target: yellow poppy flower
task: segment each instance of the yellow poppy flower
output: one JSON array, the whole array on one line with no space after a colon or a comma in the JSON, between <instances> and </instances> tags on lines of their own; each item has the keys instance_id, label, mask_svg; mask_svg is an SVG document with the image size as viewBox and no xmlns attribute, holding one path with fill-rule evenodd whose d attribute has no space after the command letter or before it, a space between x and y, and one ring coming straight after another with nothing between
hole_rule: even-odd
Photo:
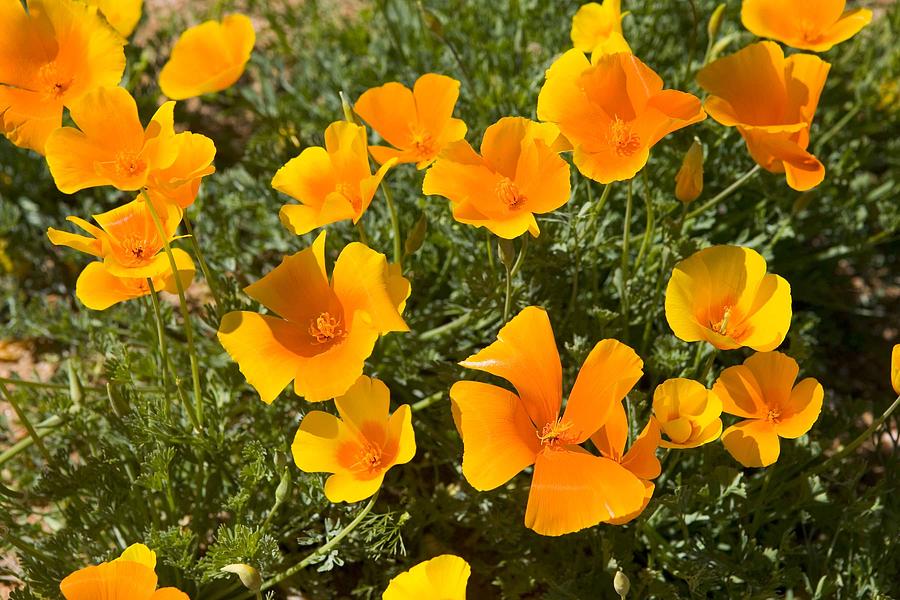
<instances>
[{"instance_id":1,"label":"yellow poppy flower","mask_svg":"<svg viewBox=\"0 0 900 600\"><path fill-rule=\"evenodd\" d=\"M722 431L722 422L720 416L722 412L722 402L717 395L698 382L682 378L674 378L663 382L654 390L653 401L653 414L661 431L669 438L660 440L660 446L667 448L694 448L718 439Z\"/></svg>"},{"instance_id":2,"label":"yellow poppy flower","mask_svg":"<svg viewBox=\"0 0 900 600\"><path fill-rule=\"evenodd\" d=\"M128 38L133 32L141 18L143 0L87 0L87 3L97 7L108 22L122 37Z\"/></svg>"},{"instance_id":3,"label":"yellow poppy flower","mask_svg":"<svg viewBox=\"0 0 900 600\"><path fill-rule=\"evenodd\" d=\"M622 17L620 0L605 0L601 3L593 2L582 5L572 18L571 39L575 48L584 53L592 53L597 47L616 35L624 42L623 33L621 23Z\"/></svg>"},{"instance_id":4,"label":"yellow poppy flower","mask_svg":"<svg viewBox=\"0 0 900 600\"><path fill-rule=\"evenodd\" d=\"M145 130L141 124L134 99L125 89L117 87L95 89L83 97L69 111L78 128L63 127L54 131L47 140L46 155L51 174L59 190L70 194L86 188L111 185L121 190L139 190L146 187L153 200L163 199L185 207L193 201L200 179L214 170L211 165L215 150L214 144L204 136L187 132L175 134L173 113L175 102L167 102L158 109Z\"/></svg>"},{"instance_id":5,"label":"yellow poppy flower","mask_svg":"<svg viewBox=\"0 0 900 600\"><path fill-rule=\"evenodd\" d=\"M467 583L472 570L465 560L457 556L451 555L442 555L416 565L407 571L393 578L382 596L382 600L407 600L420 599L449 600L465 600Z\"/></svg>"},{"instance_id":6,"label":"yellow poppy flower","mask_svg":"<svg viewBox=\"0 0 900 600\"><path fill-rule=\"evenodd\" d=\"M540 232L534 215L553 211L566 203L570 194L569 166L558 154L560 143L560 132L553 124L540 124L520 117L507 117L488 127L483 139L479 156L465 140L451 143L427 172L423 184L423 194L445 196L453 204L453 216L459 222L487 228L500 237L512 239L528 231L536 238Z\"/></svg>"},{"instance_id":7,"label":"yellow poppy flower","mask_svg":"<svg viewBox=\"0 0 900 600\"><path fill-rule=\"evenodd\" d=\"M659 476L661 472L661 465L656 456L656 450L661 442L659 426L656 420L651 419L625 453L625 448L629 428L625 408L622 402L616 402L613 406L608 419L604 425L590 438L602 456L618 463L640 480L644 487L643 503L640 508L631 513L610 519L608 523L615 525L626 524L640 515L649 503L655 488L651 480Z\"/></svg>"},{"instance_id":8,"label":"yellow poppy flower","mask_svg":"<svg viewBox=\"0 0 900 600\"><path fill-rule=\"evenodd\" d=\"M440 153L448 143L463 139L467 130L464 121L452 117L459 93L460 81L442 75L427 73L417 80L412 90L397 82L391 82L368 90L357 100L354 111L376 131L390 146L371 146L370 151L377 162L383 164L395 157L399 163L416 163L419 170L427 167Z\"/></svg>"},{"instance_id":9,"label":"yellow poppy flower","mask_svg":"<svg viewBox=\"0 0 900 600\"><path fill-rule=\"evenodd\" d=\"M393 159L386 161L373 176L369 164L367 137L365 128L349 122L340 121L331 124L325 131L325 147L310 147L279 169L272 180L272 187L300 201L300 205L285 205L281 208L279 216L284 226L297 235L301 235L327 224L347 219L357 223L370 204L379 185L387 171L397 160Z\"/></svg>"},{"instance_id":10,"label":"yellow poppy flower","mask_svg":"<svg viewBox=\"0 0 900 600\"><path fill-rule=\"evenodd\" d=\"M169 59L160 72L159 83L162 93L175 101L224 90L239 80L250 58L257 37L251 20L243 14L230 14L221 21L208 21L186 30L174 44Z\"/></svg>"},{"instance_id":11,"label":"yellow poppy flower","mask_svg":"<svg viewBox=\"0 0 900 600\"><path fill-rule=\"evenodd\" d=\"M640 512L647 490L641 479L615 458L592 455L580 446L606 423L614 409L642 375L642 361L631 348L611 338L597 343L583 364L563 410L561 363L547 312L536 307L526 307L499 331L497 341L459 364L491 374L511 382L517 393L491 384L460 380L449 390L456 423L464 444L462 471L469 484L481 491L499 488L527 467L534 466L525 517L525 526L542 535L559 536Z\"/></svg>"},{"instance_id":12,"label":"yellow poppy flower","mask_svg":"<svg viewBox=\"0 0 900 600\"><path fill-rule=\"evenodd\" d=\"M330 283L324 267L325 234L324 230L309 248L287 257L271 273L244 289L246 293L278 316L245 311L227 313L222 319L218 333L219 340L265 403L271 403L293 379L295 393L309 401L324 401L344 394L359 377L378 337L389 332L409 330L401 315L410 291L409 282L401 275L398 265L389 265L383 255L360 243L351 243L342 250L336 262Z\"/></svg>"},{"instance_id":13,"label":"yellow poppy flower","mask_svg":"<svg viewBox=\"0 0 900 600\"><path fill-rule=\"evenodd\" d=\"M698 99L692 95L674 90L663 90L663 82L656 73L629 52L600 56L595 64L591 64L580 49L572 49L557 59L546 73L546 80L538 96L537 116L540 120L555 123L574 148L573 161L583 175L602 183L630 179L647 163L652 146L670 133L706 118Z\"/></svg>"},{"instance_id":14,"label":"yellow poppy flower","mask_svg":"<svg viewBox=\"0 0 900 600\"><path fill-rule=\"evenodd\" d=\"M893 346L891 362L891 381L894 392L900 395L900 344Z\"/></svg>"},{"instance_id":15,"label":"yellow poppy flower","mask_svg":"<svg viewBox=\"0 0 900 600\"><path fill-rule=\"evenodd\" d=\"M741 15L744 26L757 36L777 40L791 47L818 52L824 52L855 35L872 20L872 10L865 8L845 11L846 0L792 0L788 3L781 0L743 0Z\"/></svg>"},{"instance_id":16,"label":"yellow poppy flower","mask_svg":"<svg viewBox=\"0 0 900 600\"><path fill-rule=\"evenodd\" d=\"M687 205L698 198L702 192L703 186L703 147L696 138L686 153L681 166L676 176L676 182L675 195L678 200Z\"/></svg>"},{"instance_id":17,"label":"yellow poppy flower","mask_svg":"<svg viewBox=\"0 0 900 600\"><path fill-rule=\"evenodd\" d=\"M687 342L704 340L719 349L727 350L746 346L759 351L772 351L784 340L789 328L792 314L790 288L788 282L778 275L767 274L766 260L752 249L735 246L714 246L700 251L676 264L667 287L665 301L666 318L676 337Z\"/></svg>"},{"instance_id":18,"label":"yellow poppy flower","mask_svg":"<svg viewBox=\"0 0 900 600\"><path fill-rule=\"evenodd\" d=\"M726 450L745 467L763 467L775 463L780 453L779 437L794 439L808 432L819 416L822 407L824 391L820 383L813 378L807 378L794 385L799 372L798 364L794 359L779 352L760 352L746 359L743 364L727 368L720 375L713 388L714 393L721 399L725 412L747 419L726 429L721 438Z\"/></svg>"},{"instance_id":19,"label":"yellow poppy flower","mask_svg":"<svg viewBox=\"0 0 900 600\"><path fill-rule=\"evenodd\" d=\"M410 408L406 403L390 415L390 391L383 382L363 375L342 395L334 399L340 418L321 411L312 411L306 414L301 422L291 447L296 466L305 472L320 472L333 473L325 482L325 495L332 502L357 502L373 495L381 486L386 473L392 466L408 463L415 456L416 448Z\"/></svg>"},{"instance_id":20,"label":"yellow poppy flower","mask_svg":"<svg viewBox=\"0 0 900 600\"><path fill-rule=\"evenodd\" d=\"M51 243L70 247L103 260L86 265L76 283L76 295L86 307L96 310L103 310L119 302L144 296L150 293L149 278L155 290L177 292L177 286L167 258L162 251L164 246L144 201L138 199L112 210L93 217L100 227L72 215L66 219L89 233L90 237L49 228L47 233ZM172 248L178 274L185 288L193 278L195 270L191 257L181 249ZM176 239L174 234L181 220L181 212L176 206L167 205L160 218L169 241Z\"/></svg>"},{"instance_id":21,"label":"yellow poppy flower","mask_svg":"<svg viewBox=\"0 0 900 600\"><path fill-rule=\"evenodd\" d=\"M60 584L60 589L65 600L190 600L186 594L174 588L164 588L156 589L157 577L155 572L156 558L155 553L142 544L135 544L126 549L118 559L95 566L86 567L67 576Z\"/></svg>"},{"instance_id":22,"label":"yellow poppy flower","mask_svg":"<svg viewBox=\"0 0 900 600\"><path fill-rule=\"evenodd\" d=\"M721 58L704 67L697 75L697 82L710 94L703 106L715 120L724 125L737 127L745 141L751 157L763 168L774 173L784 173L789 187L803 192L816 186L824 179L825 169L821 162L807 151L811 125L830 66L816 56L797 53L785 59L782 49L774 42L759 42L749 46L732 55Z\"/></svg>"},{"instance_id":23,"label":"yellow poppy flower","mask_svg":"<svg viewBox=\"0 0 900 600\"><path fill-rule=\"evenodd\" d=\"M97 13L97 9L75 0L28 0L25 8L20 0L0 0L0 132L14 144L43 154L48 136L61 125L64 107L70 107L87 93L97 87L117 85L125 68L124 41Z\"/></svg>"}]
</instances>

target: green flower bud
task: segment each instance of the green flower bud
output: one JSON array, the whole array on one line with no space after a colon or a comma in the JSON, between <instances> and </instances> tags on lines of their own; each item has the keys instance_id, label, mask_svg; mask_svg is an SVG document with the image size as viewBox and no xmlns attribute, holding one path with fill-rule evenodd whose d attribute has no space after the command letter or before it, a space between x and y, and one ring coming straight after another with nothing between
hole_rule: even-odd
<instances>
[{"instance_id":1,"label":"green flower bud","mask_svg":"<svg viewBox=\"0 0 900 600\"><path fill-rule=\"evenodd\" d=\"M260 590L262 583L261 578L258 571L250 565L240 563L227 565L220 570L229 573L237 574L242 584L249 590L255 592Z\"/></svg>"},{"instance_id":2,"label":"green flower bud","mask_svg":"<svg viewBox=\"0 0 900 600\"><path fill-rule=\"evenodd\" d=\"M624 600L630 589L630 580L622 571L618 571L614 577L614 589L620 598Z\"/></svg>"}]
</instances>

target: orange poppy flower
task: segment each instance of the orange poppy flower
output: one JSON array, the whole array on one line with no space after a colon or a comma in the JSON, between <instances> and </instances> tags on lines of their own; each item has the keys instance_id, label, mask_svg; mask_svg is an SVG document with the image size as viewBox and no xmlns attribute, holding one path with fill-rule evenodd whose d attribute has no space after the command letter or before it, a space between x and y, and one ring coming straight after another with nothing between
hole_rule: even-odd
<instances>
[{"instance_id":1,"label":"orange poppy flower","mask_svg":"<svg viewBox=\"0 0 900 600\"><path fill-rule=\"evenodd\" d=\"M28 0L26 9L19 0L0 0L0 130L14 145L32 149L43 154L46 141L51 132L62 125L63 107L70 107L86 93L99 86L118 85L125 68L124 41L97 13L97 9L74 0Z\"/></svg>"},{"instance_id":2,"label":"orange poppy flower","mask_svg":"<svg viewBox=\"0 0 900 600\"><path fill-rule=\"evenodd\" d=\"M215 153L214 143L204 136L187 132L176 135L174 131L174 102L167 102L158 109L145 130L141 124L134 99L124 88L108 87L94 90L83 97L69 111L79 129L64 127L55 130L47 140L46 155L49 168L58 188L65 193L73 193L85 188L110 185L122 190L138 190L146 187L151 198L169 200L181 206L188 206L193 200L201 178L214 170L210 164Z\"/></svg>"},{"instance_id":3,"label":"orange poppy flower","mask_svg":"<svg viewBox=\"0 0 900 600\"><path fill-rule=\"evenodd\" d=\"M703 147L696 138L686 153L683 159L682 165L676 175L676 182L675 195L678 200L685 204L692 202L698 198L702 192L703 188Z\"/></svg>"},{"instance_id":4,"label":"orange poppy flower","mask_svg":"<svg viewBox=\"0 0 900 600\"><path fill-rule=\"evenodd\" d=\"M741 134L753 159L763 168L774 173L785 173L788 185L795 190L804 191L813 188L824 179L825 169L819 160L807 151L811 124L830 66L814 55L796 54L786 59L780 47L772 42L761 42L750 45L734 54L717 60L703 68L697 75L697 81L710 95L703 106L715 120L726 126L735 126Z\"/></svg>"},{"instance_id":5,"label":"orange poppy flower","mask_svg":"<svg viewBox=\"0 0 900 600\"><path fill-rule=\"evenodd\" d=\"M381 486L386 472L393 466L408 463L415 456L416 448L410 408L406 403L390 415L390 391L382 381L362 375L343 396L334 399L340 418L322 411L311 411L303 417L291 447L296 466L305 472L321 472L332 473L325 483L325 495L332 502L357 502L373 495Z\"/></svg>"},{"instance_id":6,"label":"orange poppy flower","mask_svg":"<svg viewBox=\"0 0 900 600\"><path fill-rule=\"evenodd\" d=\"M499 386L469 381L456 382L450 390L457 425L464 443L463 474L471 485L481 491L498 488L528 466L535 465L524 525L543 535L555 536L578 531L602 522L625 517L640 510L645 496L645 485L617 460L592 455L579 446L606 423L615 405L621 401L642 375L642 361L631 348L613 339L603 340L594 347L581 369L562 415L562 373L552 329L546 311L536 307L527 307L501 329L496 342L462 362L462 366L487 372L509 381L518 390L515 394Z\"/></svg>"},{"instance_id":7,"label":"orange poppy flower","mask_svg":"<svg viewBox=\"0 0 900 600\"><path fill-rule=\"evenodd\" d=\"M766 260L752 249L735 246L714 246L699 251L675 266L666 290L665 307L666 318L676 337L687 342L704 340L719 349L726 350L747 346L759 351L772 351L783 341L788 331L792 315L790 285L780 275L768 274Z\"/></svg>"},{"instance_id":8,"label":"orange poppy flower","mask_svg":"<svg viewBox=\"0 0 900 600\"><path fill-rule=\"evenodd\" d=\"M628 523L642 513L652 497L655 486L651 481L661 474L661 465L656 456L656 450L661 441L659 426L655 420L651 419L626 453L625 447L628 436L628 422L623 402L615 402L607 422L590 438L602 455L620 464L641 481L644 487L643 503L639 509L632 513L608 520L609 524L618 525Z\"/></svg>"},{"instance_id":9,"label":"orange poppy flower","mask_svg":"<svg viewBox=\"0 0 900 600\"><path fill-rule=\"evenodd\" d=\"M534 215L553 211L567 202L570 194L570 176L568 164L558 154L561 146L559 130L551 124L542 124L518 117L505 117L486 129L479 156L465 140L450 143L426 174L423 183L423 194L445 196L453 204L453 216L459 222L487 228L500 237L512 239L528 231L537 238L540 231Z\"/></svg>"},{"instance_id":10,"label":"orange poppy flower","mask_svg":"<svg viewBox=\"0 0 900 600\"><path fill-rule=\"evenodd\" d=\"M702 384L696 381L682 378L674 378L664 382L655 389L653 397L653 415L661 430L669 439L662 439L659 444L665 448L694 448L718 439L722 431L722 401Z\"/></svg>"},{"instance_id":11,"label":"orange poppy flower","mask_svg":"<svg viewBox=\"0 0 900 600\"><path fill-rule=\"evenodd\" d=\"M557 59L546 73L546 80L539 94L537 112L539 120L555 123L574 148L574 161L582 175L603 183L630 179L646 164L652 146L672 132L702 120L706 117L698 99L692 95L674 90L663 90L663 83L659 76L636 57L628 53L620 53L598 57L596 64L591 64L580 49L572 49Z\"/></svg>"},{"instance_id":12,"label":"orange poppy flower","mask_svg":"<svg viewBox=\"0 0 900 600\"><path fill-rule=\"evenodd\" d=\"M143 0L87 0L87 3L97 7L108 22L122 37L127 38L132 34L141 17ZM112 82L113 85L118 82Z\"/></svg>"},{"instance_id":13,"label":"orange poppy flower","mask_svg":"<svg viewBox=\"0 0 900 600\"><path fill-rule=\"evenodd\" d=\"M279 169L272 180L272 187L300 201L300 205L285 205L281 208L279 216L284 226L297 235L301 235L327 224L347 219L357 223L370 204L378 187L387 171L397 161L393 159L386 161L373 176L369 164L366 128L349 122L340 121L331 124L325 131L325 147L310 147Z\"/></svg>"},{"instance_id":14,"label":"orange poppy flower","mask_svg":"<svg viewBox=\"0 0 900 600\"><path fill-rule=\"evenodd\" d=\"M416 565L407 571L393 578L382 596L382 600L440 599L441 600L465 600L467 583L472 570L465 560L457 556L451 555L442 555Z\"/></svg>"},{"instance_id":15,"label":"orange poppy flower","mask_svg":"<svg viewBox=\"0 0 900 600\"><path fill-rule=\"evenodd\" d=\"M418 78L412 90L397 82L391 82L368 90L360 96L354 108L355 112L364 120L388 143L394 147L376 146L369 147L372 155L381 165L395 157L399 163L416 163L419 170L427 167L440 153L448 143L463 139L467 130L465 123L461 119L451 118L459 93L460 81L441 75L429 73Z\"/></svg>"},{"instance_id":16,"label":"orange poppy flower","mask_svg":"<svg viewBox=\"0 0 900 600\"><path fill-rule=\"evenodd\" d=\"M900 395L900 344L893 346L891 362L891 381L894 392Z\"/></svg>"},{"instance_id":17,"label":"orange poppy flower","mask_svg":"<svg viewBox=\"0 0 900 600\"><path fill-rule=\"evenodd\" d=\"M48 236L52 244L67 246L103 259L90 263L80 274L76 284L76 295L86 307L96 310L103 310L123 301L150 294L149 278L155 290L177 292L177 287L167 258L162 251L164 246L143 200L138 199L120 207L94 217L100 228L72 215L67 219L92 235L89 237L49 228ZM181 283L186 287L193 278L195 270L191 257L181 249L172 249ZM171 206L160 216L169 241L176 239L174 234L181 220L181 212L177 207Z\"/></svg>"},{"instance_id":18,"label":"orange poppy flower","mask_svg":"<svg viewBox=\"0 0 900 600\"><path fill-rule=\"evenodd\" d=\"M166 588L156 589L157 582L155 553L142 544L135 544L126 549L118 559L95 566L86 567L67 576L60 584L60 589L65 600L190 600L186 594L174 588Z\"/></svg>"},{"instance_id":19,"label":"orange poppy flower","mask_svg":"<svg viewBox=\"0 0 900 600\"><path fill-rule=\"evenodd\" d=\"M748 357L742 365L732 366L723 371L714 385L713 392L721 399L726 412L746 419L726 429L722 436L724 447L738 462L747 467L765 467L777 461L780 451L779 437L794 439L808 432L819 416L822 407L824 391L819 381L809 377L794 385L799 372L798 364L794 359L779 352L761 352Z\"/></svg>"},{"instance_id":20,"label":"orange poppy flower","mask_svg":"<svg viewBox=\"0 0 900 600\"><path fill-rule=\"evenodd\" d=\"M243 14L230 14L220 22L211 20L187 29L174 44L169 59L160 72L159 83L162 93L175 101L224 90L239 80L250 58L257 37L251 20Z\"/></svg>"},{"instance_id":21,"label":"orange poppy flower","mask_svg":"<svg viewBox=\"0 0 900 600\"><path fill-rule=\"evenodd\" d=\"M239 366L249 384L255 388L264 402L271 403L293 379L295 393L311 401L324 401L344 394L359 377L378 337L389 332L409 330L401 315L410 291L409 282L402 276L398 265L389 265L383 255L360 243L351 243L344 248L337 259L330 283L326 272L324 259L325 235L324 230L309 248L287 257L271 273L244 289L246 293L278 316L243 311L227 313L222 319L218 333L219 340Z\"/></svg>"},{"instance_id":22,"label":"orange poppy flower","mask_svg":"<svg viewBox=\"0 0 900 600\"><path fill-rule=\"evenodd\" d=\"M581 6L573 17L570 36L575 48L585 53L592 54L592 61L603 54L610 54L618 52L631 52L624 37L621 24L622 16L620 0L605 0L601 3L591 2Z\"/></svg>"},{"instance_id":23,"label":"orange poppy flower","mask_svg":"<svg viewBox=\"0 0 900 600\"><path fill-rule=\"evenodd\" d=\"M846 0L794 0L787 2L780 0L743 0L741 15L744 26L757 36L777 40L791 47L818 52L824 52L855 35L872 20L872 11L866 8L845 11Z\"/></svg>"}]
</instances>

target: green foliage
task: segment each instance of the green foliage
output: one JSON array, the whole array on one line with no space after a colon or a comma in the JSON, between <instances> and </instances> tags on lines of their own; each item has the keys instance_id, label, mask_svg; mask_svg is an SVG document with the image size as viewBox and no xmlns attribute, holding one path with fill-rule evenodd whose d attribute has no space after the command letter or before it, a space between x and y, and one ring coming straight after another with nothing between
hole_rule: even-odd
<instances>
[{"instance_id":1,"label":"green foliage","mask_svg":"<svg viewBox=\"0 0 900 600\"><path fill-rule=\"evenodd\" d=\"M506 276L495 237L453 221L446 201L421 195L421 173L408 166L389 173L408 252L404 266L413 290L405 315L413 332L382 338L365 371L389 384L394 404L423 402L413 415L419 451L411 464L390 470L375 507L348 536L272 589L277 599L299 590L308 598L377 598L392 576L433 555L453 552L472 564L469 598L614 598L612 579L618 567L630 577L633 598L899 598L900 553L896 419L880 438L815 475L812 468L864 430L867 415L880 415L893 398L887 378L890 341L900 328L898 86L900 9L889 3L860 35L823 55L833 65L814 124L811 146L828 169L824 184L798 195L777 175L758 173L716 206L681 222L673 175L695 134L706 146L706 188L694 210L754 166L738 133L709 120L660 142L635 187L629 278L620 269L626 184L615 184L602 212L596 208L603 187L573 175L572 200L540 221L542 236L513 246L524 258L512 281L512 315L526 305L543 305L551 315L568 384L595 341L612 336L633 346L645 362L645 376L628 399L639 424L646 421L653 387L668 377L696 375L697 348L673 337L663 314L663 289L675 261L709 244L730 243L755 247L791 285L795 315L785 349L827 388L825 407L810 435L783 443L779 463L767 469L742 469L718 444L664 454L664 471L646 513L625 527L600 526L560 538L541 538L522 525L530 477L522 475L493 492L478 493L461 476L462 446L451 418L446 390L464 375L456 363L493 340L502 320ZM162 395L155 321L146 298L99 312L88 311L74 298L74 283L87 257L47 242L46 227L63 227L66 215L89 216L131 198L105 188L67 197L56 191L42 159L5 143L0 145L0 314L4 338L29 341L38 360L58 369L51 387L10 386L9 391L43 434L51 462L33 444L3 463L0 473L0 547L19 560L14 573L28 584L13 599L58 598L58 582L75 569L115 557L126 545L142 540L158 552L160 585L176 585L197 599L245 597L236 577L219 572L228 563L248 562L268 580L297 564L351 522L364 505L332 505L323 497L323 476L301 473L290 461L289 447L299 420L311 407L287 391L270 406L262 404L216 341L217 314L200 293L192 295L207 427L194 433L176 394ZM424 71L442 72L463 81L458 111L476 147L483 129L505 114L532 117L545 70L569 46L568 31L577 1L376 0L372 2L249 0L245 2L190 3L190 10L149 15L129 51L128 84L147 119L160 97L155 80L173 39L184 26L239 5L256 19L260 38L245 80L228 91L176 107L178 125L213 137L218 147L217 168L189 213L227 310L256 308L240 290L314 238L290 235L278 222L278 207L289 200L268 185L275 171L304 147L321 144L325 126L342 118L339 90L352 97L389 80L411 83ZM672 87L702 94L693 79L707 45L705 24L715 1L660 2L635 0L626 4L625 32L635 52ZM188 355L177 306L162 303L169 351L189 396ZM373 248L391 253L391 218L379 195L363 219ZM740 25L738 1L731 0L720 33L730 53L753 39ZM358 233L345 222L328 228L329 260ZM718 354L715 371L744 360L745 350ZM83 383L83 394L69 393L68 363ZM631 301L627 319L620 309L623 291Z\"/></svg>"}]
</instances>

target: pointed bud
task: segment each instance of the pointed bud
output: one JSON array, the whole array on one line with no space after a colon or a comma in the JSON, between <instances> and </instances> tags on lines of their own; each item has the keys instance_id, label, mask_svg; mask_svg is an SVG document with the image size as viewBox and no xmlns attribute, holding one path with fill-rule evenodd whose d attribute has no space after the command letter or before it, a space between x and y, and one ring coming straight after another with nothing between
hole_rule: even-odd
<instances>
[{"instance_id":1,"label":"pointed bud","mask_svg":"<svg viewBox=\"0 0 900 600\"><path fill-rule=\"evenodd\" d=\"M688 204L696 199L702 193L703 185L703 161L704 161L702 144L695 138L691 146L685 155L681 167L676 175L676 183L675 194L676 198L685 204Z\"/></svg>"},{"instance_id":2,"label":"pointed bud","mask_svg":"<svg viewBox=\"0 0 900 600\"><path fill-rule=\"evenodd\" d=\"M414 254L422 245L426 236L428 223L426 215L422 213L409 233L405 241L405 254L408 256Z\"/></svg>"},{"instance_id":3,"label":"pointed bud","mask_svg":"<svg viewBox=\"0 0 900 600\"><path fill-rule=\"evenodd\" d=\"M347 122L354 123L358 125L362 125L361 124L353 109L352 105L347 98L343 91L339 91L339 95L341 102L344 118Z\"/></svg>"},{"instance_id":4,"label":"pointed bud","mask_svg":"<svg viewBox=\"0 0 900 600\"><path fill-rule=\"evenodd\" d=\"M515 247L513 241L509 239L500 238L498 244L499 255L502 263L507 269L511 269L514 263L515 257Z\"/></svg>"},{"instance_id":5,"label":"pointed bud","mask_svg":"<svg viewBox=\"0 0 900 600\"><path fill-rule=\"evenodd\" d=\"M713 12L708 23L707 28L708 35L710 40L715 39L720 29L723 19L726 7L726 3L720 3Z\"/></svg>"},{"instance_id":6,"label":"pointed bud","mask_svg":"<svg viewBox=\"0 0 900 600\"><path fill-rule=\"evenodd\" d=\"M259 573L256 569L246 564L238 563L240 564L231 564L222 568L221 571L230 573L237 574L242 584L249 590L255 592L260 590L262 583Z\"/></svg>"},{"instance_id":7,"label":"pointed bud","mask_svg":"<svg viewBox=\"0 0 900 600\"><path fill-rule=\"evenodd\" d=\"M618 571L614 577L614 589L621 599L624 600L630 589L630 580L622 571Z\"/></svg>"},{"instance_id":8,"label":"pointed bud","mask_svg":"<svg viewBox=\"0 0 900 600\"><path fill-rule=\"evenodd\" d=\"M78 377L73 360L70 359L67 363L67 371L69 382L69 392L72 403L71 412L77 412L81 408L83 397L83 389L79 378Z\"/></svg>"},{"instance_id":9,"label":"pointed bud","mask_svg":"<svg viewBox=\"0 0 900 600\"><path fill-rule=\"evenodd\" d=\"M276 502L279 504L283 503L289 494L291 487L291 471L289 468L285 468L282 473L281 479L275 493Z\"/></svg>"}]
</instances>

